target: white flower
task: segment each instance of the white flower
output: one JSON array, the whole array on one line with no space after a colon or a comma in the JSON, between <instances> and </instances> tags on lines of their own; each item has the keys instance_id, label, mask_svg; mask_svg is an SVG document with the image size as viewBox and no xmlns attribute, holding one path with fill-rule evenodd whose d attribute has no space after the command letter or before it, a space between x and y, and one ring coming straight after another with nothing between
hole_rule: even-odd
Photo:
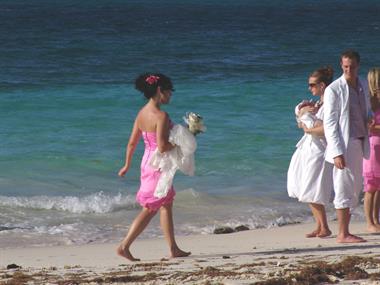
<instances>
[{"instance_id":1,"label":"white flower","mask_svg":"<svg viewBox=\"0 0 380 285\"><path fill-rule=\"evenodd\" d=\"M186 123L188 127L189 131L195 135L200 134L198 133L204 132L206 131L206 127L203 124L203 119L200 115L193 112L187 112L185 116L183 118Z\"/></svg>"}]
</instances>

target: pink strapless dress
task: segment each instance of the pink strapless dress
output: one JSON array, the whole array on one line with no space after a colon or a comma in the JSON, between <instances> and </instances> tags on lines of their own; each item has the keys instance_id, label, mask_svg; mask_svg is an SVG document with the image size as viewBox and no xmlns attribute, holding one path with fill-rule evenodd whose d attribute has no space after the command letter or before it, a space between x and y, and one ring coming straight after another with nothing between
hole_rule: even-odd
<instances>
[{"instance_id":1,"label":"pink strapless dress","mask_svg":"<svg viewBox=\"0 0 380 285\"><path fill-rule=\"evenodd\" d=\"M154 132L142 132L143 140L144 138L145 149L143 157L141 163L141 176L140 181L141 183L139 191L137 192L136 201L142 206L151 210L156 211L163 205L171 203L174 199L175 193L174 187L171 186L166 197L160 198L155 197L154 194L155 189L160 177L161 173L159 170L154 169L150 167L149 162L157 146L156 133Z\"/></svg>"},{"instance_id":2,"label":"pink strapless dress","mask_svg":"<svg viewBox=\"0 0 380 285\"><path fill-rule=\"evenodd\" d=\"M370 144L370 157L368 160L364 159L363 162L364 192L371 191L375 190L380 190L380 136L376 134L371 133L369 138ZM375 123L380 125L380 110L377 110L374 115Z\"/></svg>"}]
</instances>

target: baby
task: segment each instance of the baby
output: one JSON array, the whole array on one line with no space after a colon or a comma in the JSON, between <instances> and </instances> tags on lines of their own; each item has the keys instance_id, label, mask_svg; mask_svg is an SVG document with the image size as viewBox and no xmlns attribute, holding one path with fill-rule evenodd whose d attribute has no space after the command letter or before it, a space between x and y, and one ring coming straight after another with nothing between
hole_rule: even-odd
<instances>
[{"instance_id":1,"label":"baby","mask_svg":"<svg viewBox=\"0 0 380 285\"><path fill-rule=\"evenodd\" d=\"M307 128L311 128L315 127L320 126L324 123L315 116L321 106L322 105L320 101L315 102L311 100L303 100L302 102L298 104L295 108L295 113L297 122L299 127L302 128L302 124L304 124Z\"/></svg>"}]
</instances>

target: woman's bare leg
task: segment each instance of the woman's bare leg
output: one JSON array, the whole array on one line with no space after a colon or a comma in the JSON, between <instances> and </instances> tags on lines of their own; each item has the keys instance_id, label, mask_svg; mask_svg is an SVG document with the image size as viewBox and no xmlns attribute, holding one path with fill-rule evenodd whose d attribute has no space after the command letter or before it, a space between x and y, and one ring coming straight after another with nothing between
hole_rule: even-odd
<instances>
[{"instance_id":1,"label":"woman's bare leg","mask_svg":"<svg viewBox=\"0 0 380 285\"><path fill-rule=\"evenodd\" d=\"M373 212L373 218L374 222L377 227L380 227L379 215L380 207L380 192L378 189L375 193L374 201Z\"/></svg>"},{"instance_id":2,"label":"woman's bare leg","mask_svg":"<svg viewBox=\"0 0 380 285\"><path fill-rule=\"evenodd\" d=\"M129 249L131 245L133 242L146 227L157 212L149 210L150 209L144 208L142 210L135 219L132 223L126 236L121 243L117 249L117 252L119 255L124 257L131 261L138 261L141 259L134 258L130 252Z\"/></svg>"},{"instance_id":3,"label":"woman's bare leg","mask_svg":"<svg viewBox=\"0 0 380 285\"><path fill-rule=\"evenodd\" d=\"M324 205L314 203L310 203L309 205L312 211L312 212L317 224L317 229L315 230L311 233L306 236L308 237L326 237L331 235L331 232L328 226L328 225L325 208Z\"/></svg>"},{"instance_id":4,"label":"woman's bare leg","mask_svg":"<svg viewBox=\"0 0 380 285\"><path fill-rule=\"evenodd\" d=\"M169 245L170 250L170 254L172 258L179 257L183 257L187 256L191 254L191 252L186 252L181 250L176 243L174 233L174 225L173 220L172 207L173 203L172 203L161 206L160 211L160 220L162 229L165 237Z\"/></svg>"},{"instance_id":5,"label":"woman's bare leg","mask_svg":"<svg viewBox=\"0 0 380 285\"><path fill-rule=\"evenodd\" d=\"M309 206L312 212L314 219L316 223L316 229L311 232L306 234L306 237L309 238L317 237L317 235L320 231L321 229L321 225L316 212L317 211L315 207L312 205L316 205L315 204L309 203Z\"/></svg>"},{"instance_id":6,"label":"woman's bare leg","mask_svg":"<svg viewBox=\"0 0 380 285\"><path fill-rule=\"evenodd\" d=\"M365 192L364 199L364 209L366 218L367 226L367 231L372 232L378 232L379 230L374 221L374 208L375 192Z\"/></svg>"},{"instance_id":7,"label":"woman's bare leg","mask_svg":"<svg viewBox=\"0 0 380 285\"><path fill-rule=\"evenodd\" d=\"M317 236L320 237L326 237L331 235L331 232L328 226L327 218L325 209L324 205L320 204L314 204L313 202L312 206L316 209L316 214L318 217L318 218L320 225L320 231Z\"/></svg>"}]
</instances>

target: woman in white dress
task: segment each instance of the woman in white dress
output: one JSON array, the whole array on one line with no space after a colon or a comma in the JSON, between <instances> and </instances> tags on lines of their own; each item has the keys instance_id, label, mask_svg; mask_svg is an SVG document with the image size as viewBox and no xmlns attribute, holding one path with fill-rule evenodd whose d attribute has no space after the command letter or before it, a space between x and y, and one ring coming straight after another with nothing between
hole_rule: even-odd
<instances>
[{"instance_id":1,"label":"woman in white dress","mask_svg":"<svg viewBox=\"0 0 380 285\"><path fill-rule=\"evenodd\" d=\"M326 67L315 70L309 77L308 83L309 89L313 96L318 96L320 100L316 103L312 103L303 101L296 107L296 115L299 128L304 129L304 135L297 144L295 153L293 155L289 166L287 178L287 186L289 197L296 198L301 202L308 203L310 207L316 222L316 229L306 235L306 237L325 237L332 234L328 226L325 209L325 205L329 202L333 186L331 174L326 170L324 156L326 145L326 141L324 137L323 122L323 97L325 88L332 82L333 76L333 71L331 67Z\"/></svg>"}]
</instances>

